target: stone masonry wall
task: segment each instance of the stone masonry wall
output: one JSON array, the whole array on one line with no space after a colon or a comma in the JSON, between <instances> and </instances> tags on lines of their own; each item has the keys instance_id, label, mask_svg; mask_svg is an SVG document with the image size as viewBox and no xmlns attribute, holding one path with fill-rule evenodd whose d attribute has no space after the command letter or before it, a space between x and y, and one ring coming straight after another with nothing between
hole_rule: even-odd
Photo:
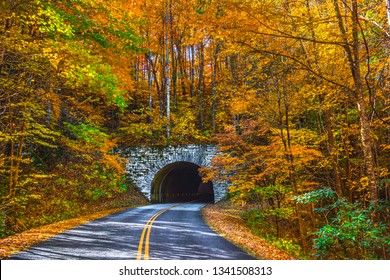
<instances>
[{"instance_id":1,"label":"stone masonry wall","mask_svg":"<svg viewBox=\"0 0 390 280\"><path fill-rule=\"evenodd\" d=\"M126 171L128 176L134 181L146 198L150 199L151 195L151 185L154 177L160 169L172 163L181 161L194 163L202 167L207 167L211 165L211 160L216 153L216 146L210 145L190 144L188 145L184 145L161 147L140 146L127 148L122 154L125 154L128 160ZM223 183L213 182L214 188L214 194L216 202L222 199L226 194L226 187Z\"/></svg>"}]
</instances>

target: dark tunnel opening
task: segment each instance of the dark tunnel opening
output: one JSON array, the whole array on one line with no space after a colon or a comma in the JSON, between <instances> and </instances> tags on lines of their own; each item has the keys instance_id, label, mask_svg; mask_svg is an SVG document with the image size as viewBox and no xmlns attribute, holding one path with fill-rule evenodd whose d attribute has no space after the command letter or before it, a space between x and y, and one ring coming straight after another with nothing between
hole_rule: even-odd
<instances>
[{"instance_id":1,"label":"dark tunnel opening","mask_svg":"<svg viewBox=\"0 0 390 280\"><path fill-rule=\"evenodd\" d=\"M189 202L194 201L199 202L214 203L214 198L213 183L211 182L203 183L198 170L201 167L191 162L176 162L166 166L159 171L155 176L152 183L151 202L156 203L181 202Z\"/></svg>"}]
</instances>

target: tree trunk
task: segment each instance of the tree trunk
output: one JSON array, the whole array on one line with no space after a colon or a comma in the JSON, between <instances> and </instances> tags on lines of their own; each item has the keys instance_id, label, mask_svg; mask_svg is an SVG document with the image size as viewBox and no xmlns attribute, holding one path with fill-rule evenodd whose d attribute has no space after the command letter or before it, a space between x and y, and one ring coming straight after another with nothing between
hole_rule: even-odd
<instances>
[{"instance_id":1,"label":"tree trunk","mask_svg":"<svg viewBox=\"0 0 390 280\"><path fill-rule=\"evenodd\" d=\"M182 47L181 42L179 42L176 44L177 52L177 56L178 66L180 74L181 93L184 97L187 93L186 90L186 86L185 81L187 77L185 70L184 62L184 58L182 52Z\"/></svg>"},{"instance_id":2,"label":"tree trunk","mask_svg":"<svg viewBox=\"0 0 390 280\"><path fill-rule=\"evenodd\" d=\"M368 189L371 200L376 201L378 200L377 187L377 176L375 170L375 164L373 154L373 147L372 132L367 111L367 106L364 94L364 87L360 67L358 21L358 9L356 0L351 0L351 9L350 9L352 21L351 25L352 33L352 49L350 46L351 44L348 42L346 30L339 7L338 0L333 0L334 7L340 31L344 41L344 48L348 61L354 84L354 99L359 112L360 124L360 131L361 141L365 162L366 172L368 180Z\"/></svg>"},{"instance_id":3,"label":"tree trunk","mask_svg":"<svg viewBox=\"0 0 390 280\"><path fill-rule=\"evenodd\" d=\"M170 47L171 63L172 69L171 74L172 84L173 104L174 110L177 106L177 59L175 59L174 42L173 26L173 22L174 18L173 19L172 5L172 1L170 1L169 8L169 27Z\"/></svg>"},{"instance_id":4,"label":"tree trunk","mask_svg":"<svg viewBox=\"0 0 390 280\"><path fill-rule=\"evenodd\" d=\"M15 195L18 184L19 178L20 169L20 165L22 160L22 155L24 144L24 140L25 138L24 133L27 125L27 121L23 121L23 122L20 133L23 136L20 136L19 144L17 153L16 158L16 163L14 166L14 170L12 170L13 174L12 179L13 180L12 185L12 192L10 192L11 195Z\"/></svg>"},{"instance_id":5,"label":"tree trunk","mask_svg":"<svg viewBox=\"0 0 390 280\"><path fill-rule=\"evenodd\" d=\"M358 19L358 6L356 0L352 0L352 23L353 45L353 53L354 61L351 61L352 73L354 77L356 101L357 106L360 116L360 130L363 152L365 157L366 169L368 180L368 184L371 200L376 201L378 200L377 185L377 176L375 170L375 160L373 154L373 148L372 131L368 115L366 102L363 89L363 80L361 74L359 49Z\"/></svg>"},{"instance_id":6,"label":"tree trunk","mask_svg":"<svg viewBox=\"0 0 390 280\"><path fill-rule=\"evenodd\" d=\"M150 68L152 72L153 76L152 80L153 79L154 80L156 87L157 97L159 105L160 112L160 116L163 117L164 115L164 107L162 95L161 88L158 78L158 75L155 64L154 64L152 59L148 54L148 60L150 64Z\"/></svg>"},{"instance_id":7,"label":"tree trunk","mask_svg":"<svg viewBox=\"0 0 390 280\"><path fill-rule=\"evenodd\" d=\"M328 107L327 109L325 105L324 113L326 133L327 133L328 145L328 150L329 156L333 164L333 175L335 184L334 185L338 196L341 197L343 196L343 192L341 176L341 169L338 156L338 150L335 143L335 139L333 133L332 118L331 120L332 113ZM313 40L312 47L314 51L315 57L314 67L316 68L318 73L322 73L322 70L318 64L319 59L316 40L317 40L315 31L314 26L314 20L312 14L310 5L309 0L306 0L305 3L308 15L308 25L310 29L311 37ZM323 105L326 95L321 93L318 97L319 99L320 105ZM301 47L306 56L307 64L311 67L311 63L304 48L303 44L301 44ZM321 84L319 80L315 77L315 85L320 86ZM317 129L322 133L322 129L321 126Z\"/></svg>"},{"instance_id":8,"label":"tree trunk","mask_svg":"<svg viewBox=\"0 0 390 280\"><path fill-rule=\"evenodd\" d=\"M336 146L333 131L331 116L329 109L325 109L324 114L325 121L325 125L327 132L328 146L329 154L333 164L333 173L335 184L335 189L337 194L339 198L343 197L343 191L341 181L341 172L338 155L338 150Z\"/></svg>"},{"instance_id":9,"label":"tree trunk","mask_svg":"<svg viewBox=\"0 0 390 280\"><path fill-rule=\"evenodd\" d=\"M153 82L152 69L150 61L148 59L148 55L145 55L146 65L147 78L148 90L149 98L148 103L150 112L152 112L153 108ZM152 124L153 122L152 115L150 115L149 118L149 123Z\"/></svg>"},{"instance_id":10,"label":"tree trunk","mask_svg":"<svg viewBox=\"0 0 390 280\"><path fill-rule=\"evenodd\" d=\"M216 81L217 71L218 57L220 49L219 43L217 43L215 52L214 57L213 67L212 78L212 87L211 91L212 97L212 109L211 107L212 113L212 127L214 133L216 130L216 104L217 100L216 93Z\"/></svg>"},{"instance_id":11,"label":"tree trunk","mask_svg":"<svg viewBox=\"0 0 390 280\"><path fill-rule=\"evenodd\" d=\"M13 23L11 15L14 13L15 4L15 0L11 0L9 3L9 18L6 18L4 21L4 35L3 39L1 43L0 58L1 64L2 64L4 59L6 46L6 39L8 35L8 31L11 27Z\"/></svg>"},{"instance_id":12,"label":"tree trunk","mask_svg":"<svg viewBox=\"0 0 390 280\"><path fill-rule=\"evenodd\" d=\"M200 61L199 70L199 77L197 90L198 96L198 127L199 129L203 129L203 124L204 120L203 109L204 89L204 73L205 63L204 50L204 46L203 42L201 42L199 48L199 57Z\"/></svg>"},{"instance_id":13,"label":"tree trunk","mask_svg":"<svg viewBox=\"0 0 390 280\"><path fill-rule=\"evenodd\" d=\"M387 17L388 19L388 29L390 33L390 0L386 0Z\"/></svg>"},{"instance_id":14,"label":"tree trunk","mask_svg":"<svg viewBox=\"0 0 390 280\"><path fill-rule=\"evenodd\" d=\"M194 95L195 87L195 49L194 45L191 45L190 50L191 63L190 70L190 95L191 99Z\"/></svg>"},{"instance_id":15,"label":"tree trunk","mask_svg":"<svg viewBox=\"0 0 390 280\"><path fill-rule=\"evenodd\" d=\"M169 16L170 16L171 3L167 3L166 5L165 26L165 36L164 40L165 46L165 63L164 70L165 82L166 104L167 129L167 138L170 138L171 130L171 124L170 115L171 111L170 104L170 97L171 91L170 93L171 87L170 83L171 81L170 76L169 55L169 21L171 20Z\"/></svg>"},{"instance_id":16,"label":"tree trunk","mask_svg":"<svg viewBox=\"0 0 390 280\"><path fill-rule=\"evenodd\" d=\"M279 118L280 134L284 149L285 153L285 157L288 164L288 171L290 180L292 187L293 193L295 196L299 194L298 189L296 174L294 163L294 159L291 150L291 141L289 123L289 106L287 102L287 94L283 88L282 92L280 91L278 82L276 82L277 91L278 97L278 112ZM304 232L303 222L303 218L301 216L301 212L299 208L299 203L295 202L294 208L297 219L298 227L298 235L301 246L303 250L306 250L306 240ZM285 111L283 115L282 104L282 100ZM285 125L283 121L283 117L287 118L285 119ZM285 137L284 128L286 129L286 135Z\"/></svg>"}]
</instances>

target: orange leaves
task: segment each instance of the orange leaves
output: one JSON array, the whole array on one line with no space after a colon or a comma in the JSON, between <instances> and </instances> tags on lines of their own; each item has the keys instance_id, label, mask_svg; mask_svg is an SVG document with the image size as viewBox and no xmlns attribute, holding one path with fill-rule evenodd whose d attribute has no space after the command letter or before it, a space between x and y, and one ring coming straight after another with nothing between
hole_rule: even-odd
<instances>
[{"instance_id":1,"label":"orange leaves","mask_svg":"<svg viewBox=\"0 0 390 280\"><path fill-rule=\"evenodd\" d=\"M239 91L234 92L230 101L231 111L231 113L236 115L245 114L251 112L255 112L257 105L256 95L256 91L247 87L241 87L237 90Z\"/></svg>"},{"instance_id":2,"label":"orange leaves","mask_svg":"<svg viewBox=\"0 0 390 280\"><path fill-rule=\"evenodd\" d=\"M220 147L220 154L215 157L212 161L212 167L202 169L203 174L205 175L204 180L215 180L228 182L229 190L234 196L239 201L248 199L256 189L274 185L279 185L285 187L292 187L291 175L294 171L299 178L299 188L316 187L317 183L311 180L310 171L323 157L322 153L317 149L319 138L317 134L307 130L291 130L291 144L287 150L280 133L280 130L269 127L265 120L261 119L248 118L240 121L239 128L232 126L226 127L225 133L216 136Z\"/></svg>"}]
</instances>

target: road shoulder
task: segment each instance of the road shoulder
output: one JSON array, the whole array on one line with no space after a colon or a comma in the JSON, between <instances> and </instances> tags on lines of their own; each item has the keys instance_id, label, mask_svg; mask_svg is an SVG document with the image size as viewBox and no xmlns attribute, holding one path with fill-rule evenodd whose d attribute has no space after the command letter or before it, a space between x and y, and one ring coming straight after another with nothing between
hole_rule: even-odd
<instances>
[{"instance_id":1,"label":"road shoulder","mask_svg":"<svg viewBox=\"0 0 390 280\"><path fill-rule=\"evenodd\" d=\"M231 242L242 248L252 255L259 259L268 260L292 260L293 258L285 252L279 249L265 240L253 234L245 222L241 217L242 209L227 201L223 201L215 204L210 204L203 208L202 213L204 219L209 226L215 231Z\"/></svg>"}]
</instances>

